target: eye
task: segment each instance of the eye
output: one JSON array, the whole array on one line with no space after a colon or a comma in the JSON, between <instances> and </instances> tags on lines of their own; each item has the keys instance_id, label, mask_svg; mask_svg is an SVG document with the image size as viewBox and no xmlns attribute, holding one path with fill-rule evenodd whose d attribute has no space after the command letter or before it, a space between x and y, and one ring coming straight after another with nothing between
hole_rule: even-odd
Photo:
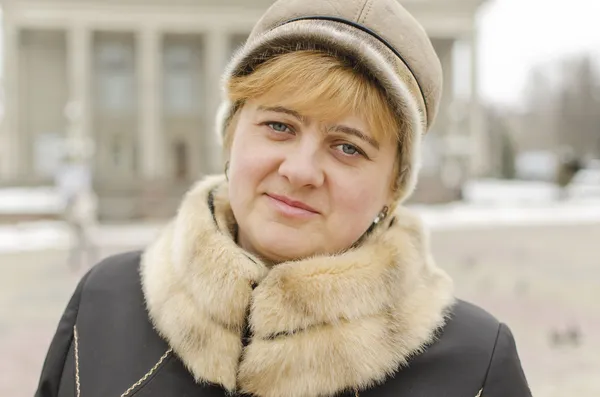
<instances>
[{"instance_id":1,"label":"eye","mask_svg":"<svg viewBox=\"0 0 600 397\"><path fill-rule=\"evenodd\" d=\"M342 151L344 155L350 156L365 155L355 146L350 144L344 143L346 144L341 144L334 146L337 148Z\"/></svg>"},{"instance_id":2,"label":"eye","mask_svg":"<svg viewBox=\"0 0 600 397\"><path fill-rule=\"evenodd\" d=\"M273 122L266 122L268 123L264 123L268 126L273 130L277 132L283 133L286 132L292 132L288 125L284 124L285 123Z\"/></svg>"}]
</instances>

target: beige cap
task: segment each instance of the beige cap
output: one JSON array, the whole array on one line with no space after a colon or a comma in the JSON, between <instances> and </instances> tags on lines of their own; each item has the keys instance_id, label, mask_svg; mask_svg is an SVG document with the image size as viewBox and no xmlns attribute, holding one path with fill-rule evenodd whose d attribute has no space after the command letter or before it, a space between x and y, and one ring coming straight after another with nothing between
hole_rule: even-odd
<instances>
[{"instance_id":1,"label":"beige cap","mask_svg":"<svg viewBox=\"0 0 600 397\"><path fill-rule=\"evenodd\" d=\"M435 120L441 96L442 82L442 71L439 59L424 29L397 0L278 0L269 8L255 26L245 44L234 56L227 67L223 77L225 81L232 77L251 73L257 65L276 55L297 50L321 50L345 58L353 59L378 81L385 91L391 106L407 128L407 133L400 144L400 156L398 201L406 199L414 189L420 164L420 142ZM217 116L218 132L221 136L236 109L225 99Z\"/></svg>"}]
</instances>

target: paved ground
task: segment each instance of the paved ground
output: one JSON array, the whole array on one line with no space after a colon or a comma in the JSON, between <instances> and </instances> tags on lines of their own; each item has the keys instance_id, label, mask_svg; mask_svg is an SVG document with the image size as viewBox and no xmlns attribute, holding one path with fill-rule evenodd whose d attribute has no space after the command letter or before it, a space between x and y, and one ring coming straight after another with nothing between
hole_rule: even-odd
<instances>
[{"instance_id":1,"label":"paved ground","mask_svg":"<svg viewBox=\"0 0 600 397\"><path fill-rule=\"evenodd\" d=\"M598 254L600 243L600 224L595 225L550 227L514 227L489 230L485 229L437 232L433 238L434 250L439 263L448 269L456 281L458 295L482 305L511 327L515 336L525 369L536 397L600 397L600 288L600 258ZM569 337L566 329L576 329L579 337Z\"/></svg>"},{"instance_id":2,"label":"paved ground","mask_svg":"<svg viewBox=\"0 0 600 397\"><path fill-rule=\"evenodd\" d=\"M484 306L509 325L514 332L527 374L536 397L600 397L600 301L600 265L597 252L600 241L600 224L585 225L530 227L524 226L489 229L481 228L470 230L441 230L433 234L433 246L438 261L455 277L458 295ZM65 266L66 254L61 251L42 251L0 255L0 397L25 397L33 394L44 356L60 315L82 272L72 272ZM133 247L102 247L101 256ZM564 330L572 326L577 328L577 334L570 338Z\"/></svg>"},{"instance_id":3,"label":"paved ground","mask_svg":"<svg viewBox=\"0 0 600 397\"><path fill-rule=\"evenodd\" d=\"M84 272L84 268L74 271L66 266L67 252L47 250L42 252L32 252L0 255L0 397L31 397L35 390L40 370L49 344L61 315L78 281ZM104 247L99 255L104 256L136 247Z\"/></svg>"}]
</instances>

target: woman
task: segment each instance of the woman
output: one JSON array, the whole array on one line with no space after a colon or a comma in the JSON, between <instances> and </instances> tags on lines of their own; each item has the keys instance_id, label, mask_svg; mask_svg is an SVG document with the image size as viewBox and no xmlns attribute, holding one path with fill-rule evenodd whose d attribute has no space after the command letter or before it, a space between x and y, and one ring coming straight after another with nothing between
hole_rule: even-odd
<instances>
[{"instance_id":1,"label":"woman","mask_svg":"<svg viewBox=\"0 0 600 397\"><path fill-rule=\"evenodd\" d=\"M232 60L225 74L227 100L218 117L228 163L224 176L210 177L198 183L185 197L176 217L144 254L130 253L108 259L84 276L62 318L45 363L37 397L184 396L252 395L257 396L375 396L530 397L510 330L479 308L454 299L451 279L433 262L420 220L401 205L415 186L421 137L434 121L440 97L441 67L428 38L418 23L394 0L282 0L275 3L258 23L244 47Z\"/></svg>"}]
</instances>

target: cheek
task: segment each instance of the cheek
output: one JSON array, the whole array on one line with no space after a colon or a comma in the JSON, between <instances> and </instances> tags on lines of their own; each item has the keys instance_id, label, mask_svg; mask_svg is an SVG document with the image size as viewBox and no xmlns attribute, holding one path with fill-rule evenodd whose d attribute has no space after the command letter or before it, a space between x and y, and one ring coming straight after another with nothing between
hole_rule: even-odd
<instances>
[{"instance_id":1,"label":"cheek","mask_svg":"<svg viewBox=\"0 0 600 397\"><path fill-rule=\"evenodd\" d=\"M354 185L358 182L355 178L354 183L338 184L332 192L331 198L334 211L328 222L328 230L335 250L346 248L359 239L369 227L379 211L380 195L374 188L365 181L363 185Z\"/></svg>"},{"instance_id":2,"label":"cheek","mask_svg":"<svg viewBox=\"0 0 600 397\"><path fill-rule=\"evenodd\" d=\"M345 219L344 223L351 220L355 221L357 227L362 227L366 224L371 222L378 212L385 204L385 198L379 185L373 183L373 178L366 178L363 180L349 180L345 183L339 183L335 185L333 196L333 205L339 218Z\"/></svg>"},{"instance_id":3,"label":"cheek","mask_svg":"<svg viewBox=\"0 0 600 397\"><path fill-rule=\"evenodd\" d=\"M231 148L229 160L229 179L230 191L233 197L244 197L252 193L264 178L272 172L276 163L259 137L251 131L237 130Z\"/></svg>"}]
</instances>

